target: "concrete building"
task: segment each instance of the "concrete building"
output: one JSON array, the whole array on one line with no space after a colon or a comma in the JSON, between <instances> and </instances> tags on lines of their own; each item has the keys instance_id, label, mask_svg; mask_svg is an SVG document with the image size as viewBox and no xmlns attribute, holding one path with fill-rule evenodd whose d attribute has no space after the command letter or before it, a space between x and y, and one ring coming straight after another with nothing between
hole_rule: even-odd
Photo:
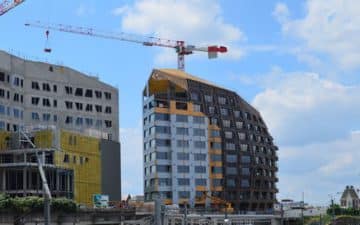
<instances>
[{"instance_id":1,"label":"concrete building","mask_svg":"<svg viewBox=\"0 0 360 225\"><path fill-rule=\"evenodd\" d=\"M54 181L52 189L54 196L74 197L79 203L90 204L92 195L101 193L110 195L110 200L121 200L120 175L120 157L118 103L118 90L94 77L88 76L67 67L25 60L2 51L0 51L0 158L1 190L12 195L20 196L37 194L41 195L41 186L35 186L39 184L34 160L34 149L23 143L23 138L19 131L26 133L35 143L38 151L43 153L47 176ZM29 172L32 167L33 173Z\"/></svg>"},{"instance_id":2,"label":"concrete building","mask_svg":"<svg viewBox=\"0 0 360 225\"><path fill-rule=\"evenodd\" d=\"M251 106L235 93L178 70L166 69L154 69L143 92L144 164L144 184L145 200L152 200L159 196L165 204L189 205L191 207L203 207L208 206L223 207L223 203L215 199L220 199L231 202L236 211L272 211L276 198L277 149L259 112ZM213 198L203 198L205 192Z\"/></svg>"},{"instance_id":3,"label":"concrete building","mask_svg":"<svg viewBox=\"0 0 360 225\"><path fill-rule=\"evenodd\" d=\"M352 208L359 209L360 205L360 201L357 193L353 186L346 186L346 187L341 197L340 201L341 207L346 208Z\"/></svg>"}]
</instances>

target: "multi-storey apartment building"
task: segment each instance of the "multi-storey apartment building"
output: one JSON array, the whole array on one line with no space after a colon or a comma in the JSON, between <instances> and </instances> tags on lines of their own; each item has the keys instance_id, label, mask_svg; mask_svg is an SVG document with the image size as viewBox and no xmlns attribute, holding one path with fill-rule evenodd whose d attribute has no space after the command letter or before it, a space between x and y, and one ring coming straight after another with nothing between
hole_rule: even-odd
<instances>
[{"instance_id":1,"label":"multi-storey apartment building","mask_svg":"<svg viewBox=\"0 0 360 225\"><path fill-rule=\"evenodd\" d=\"M95 77L88 76L67 67L26 60L0 51L0 161L1 191L14 195L22 196L42 193L36 168L36 164L32 155L35 150L30 145L24 144L20 132L26 133L35 143L38 151L44 156L46 173L52 183L51 190L55 196L61 196L72 197L80 203L90 204L92 194L108 194L112 200L121 200L120 175L120 156L118 106L118 89L100 81Z\"/></svg>"},{"instance_id":2,"label":"multi-storey apartment building","mask_svg":"<svg viewBox=\"0 0 360 225\"><path fill-rule=\"evenodd\" d=\"M259 112L234 92L223 88L178 70L166 69L154 69L143 92L144 162L144 185L145 199L150 200L160 197L167 204L188 205L192 207L213 205L220 202L204 198L204 190L209 195L231 202L233 207L238 211L271 211L276 200L277 164L277 149Z\"/></svg>"}]
</instances>

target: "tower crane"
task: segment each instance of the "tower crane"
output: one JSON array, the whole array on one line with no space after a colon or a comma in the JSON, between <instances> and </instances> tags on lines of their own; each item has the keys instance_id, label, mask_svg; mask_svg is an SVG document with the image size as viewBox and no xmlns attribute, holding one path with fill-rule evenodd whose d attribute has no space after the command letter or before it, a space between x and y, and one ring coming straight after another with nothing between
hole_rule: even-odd
<instances>
[{"instance_id":1,"label":"tower crane","mask_svg":"<svg viewBox=\"0 0 360 225\"><path fill-rule=\"evenodd\" d=\"M11 0L5 0L0 3L0 16L1 16L13 8L19 5L25 1L26 0L15 0L9 1Z\"/></svg>"},{"instance_id":2,"label":"tower crane","mask_svg":"<svg viewBox=\"0 0 360 225\"><path fill-rule=\"evenodd\" d=\"M161 38L153 37L148 37L130 34L124 33L123 32L119 33L100 31L92 28L88 28L68 25L58 24L46 24L36 21L37 22L26 23L25 26L28 26L46 29L46 35L49 36L49 30L54 30L58 31L90 36L109 39L131 42L141 44L145 46L155 46L168 48L172 48L176 50L178 61L178 69L184 71L185 67L185 55L189 55L194 53L195 51L208 52L208 59L216 58L218 53L227 53L227 48L223 46L216 46L218 45L203 47L198 47L194 45L186 45L185 41L181 41L171 40ZM45 49L46 52L51 52L51 49Z\"/></svg>"}]
</instances>

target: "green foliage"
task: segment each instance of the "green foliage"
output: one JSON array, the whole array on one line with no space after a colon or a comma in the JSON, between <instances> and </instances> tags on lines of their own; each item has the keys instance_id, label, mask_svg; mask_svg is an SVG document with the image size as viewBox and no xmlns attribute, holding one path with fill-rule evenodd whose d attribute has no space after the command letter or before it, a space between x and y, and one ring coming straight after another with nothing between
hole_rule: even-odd
<instances>
[{"instance_id":1,"label":"green foliage","mask_svg":"<svg viewBox=\"0 0 360 225\"><path fill-rule=\"evenodd\" d=\"M10 211L15 212L26 213L31 211L36 212L42 211L44 206L44 199L36 196L18 197L12 198L4 194L0 194L0 211ZM76 212L77 208L76 204L73 200L64 198L53 198L51 202L51 210L59 212Z\"/></svg>"},{"instance_id":2,"label":"green foliage","mask_svg":"<svg viewBox=\"0 0 360 225\"><path fill-rule=\"evenodd\" d=\"M344 215L355 216L359 216L360 214L360 210L352 208L341 208L339 205L335 204L327 209L327 213L328 215L332 215L333 214L333 210L335 215Z\"/></svg>"}]
</instances>

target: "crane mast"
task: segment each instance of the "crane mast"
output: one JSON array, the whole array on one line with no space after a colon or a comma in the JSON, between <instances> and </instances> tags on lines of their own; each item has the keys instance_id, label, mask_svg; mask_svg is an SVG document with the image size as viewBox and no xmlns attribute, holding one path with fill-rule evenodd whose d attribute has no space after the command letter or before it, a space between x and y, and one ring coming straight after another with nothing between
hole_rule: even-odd
<instances>
[{"instance_id":1,"label":"crane mast","mask_svg":"<svg viewBox=\"0 0 360 225\"><path fill-rule=\"evenodd\" d=\"M109 39L131 42L144 45L145 46L155 46L175 49L178 57L178 70L185 70L185 55L189 55L196 51L208 52L208 59L216 58L218 53L227 53L227 48L223 46L215 46L199 47L192 45L185 45L185 42L154 37L149 37L131 34L125 33L123 32L119 33L102 31L91 28L59 24L44 24L39 21L35 22L29 23L24 24L27 26L42 28L47 30L54 30L62 32L72 33L77 34Z\"/></svg>"},{"instance_id":2,"label":"crane mast","mask_svg":"<svg viewBox=\"0 0 360 225\"><path fill-rule=\"evenodd\" d=\"M11 1L9 0L5 0L0 3L0 16L1 16L6 13L13 8L24 2L26 0L15 0Z\"/></svg>"}]
</instances>

